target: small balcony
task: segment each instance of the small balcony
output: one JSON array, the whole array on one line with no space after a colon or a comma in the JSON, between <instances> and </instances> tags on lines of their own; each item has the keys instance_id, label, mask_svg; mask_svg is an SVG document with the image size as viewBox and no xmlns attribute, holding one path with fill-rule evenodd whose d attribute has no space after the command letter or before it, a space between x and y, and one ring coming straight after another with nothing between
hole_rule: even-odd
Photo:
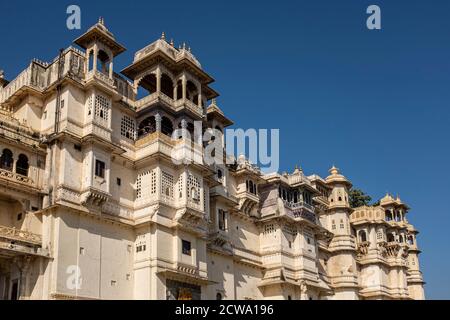
<instances>
[{"instance_id":1,"label":"small balcony","mask_svg":"<svg viewBox=\"0 0 450 320\"><path fill-rule=\"evenodd\" d=\"M219 247L223 247L230 242L230 238L227 231L218 229L220 230L211 231L208 235L208 241L212 244Z\"/></svg>"},{"instance_id":2,"label":"small balcony","mask_svg":"<svg viewBox=\"0 0 450 320\"><path fill-rule=\"evenodd\" d=\"M34 183L32 179L27 176L22 175L5 169L0 169L0 178L2 178L9 181L32 187L34 187Z\"/></svg>"},{"instance_id":3,"label":"small balcony","mask_svg":"<svg viewBox=\"0 0 450 320\"><path fill-rule=\"evenodd\" d=\"M283 201L286 208L288 208L292 210L303 209L303 208L313 213L315 212L314 206L303 201L295 202L297 203L293 202Z\"/></svg>"},{"instance_id":4,"label":"small balcony","mask_svg":"<svg viewBox=\"0 0 450 320\"><path fill-rule=\"evenodd\" d=\"M86 75L85 81L88 83L92 81L97 81L106 86L110 88L115 88L114 83L114 79L110 78L109 75L108 75L97 70L90 70Z\"/></svg>"},{"instance_id":5,"label":"small balcony","mask_svg":"<svg viewBox=\"0 0 450 320\"><path fill-rule=\"evenodd\" d=\"M203 109L202 107L187 99L181 99L175 100L162 92L155 92L134 102L134 105L137 111L139 111L143 109L153 105L157 103L163 103L172 109L173 111L178 112L184 109L197 116L202 117L203 115Z\"/></svg>"},{"instance_id":6,"label":"small balcony","mask_svg":"<svg viewBox=\"0 0 450 320\"><path fill-rule=\"evenodd\" d=\"M32 255L49 256L45 250L42 250L42 238L40 235L36 234L30 232L9 227L5 226L0 226L0 255L9 256L24 255Z\"/></svg>"},{"instance_id":7,"label":"small balcony","mask_svg":"<svg viewBox=\"0 0 450 320\"><path fill-rule=\"evenodd\" d=\"M357 252L358 256L363 256L368 254L369 246L370 246L370 242L369 241L365 241L360 243L359 243L357 247Z\"/></svg>"}]
</instances>

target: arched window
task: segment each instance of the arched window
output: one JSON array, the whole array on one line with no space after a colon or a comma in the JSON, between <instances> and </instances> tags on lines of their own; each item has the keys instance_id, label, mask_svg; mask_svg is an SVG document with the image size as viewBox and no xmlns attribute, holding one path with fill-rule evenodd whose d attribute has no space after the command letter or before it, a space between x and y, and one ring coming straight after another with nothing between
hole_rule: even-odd
<instances>
[{"instance_id":1,"label":"arched window","mask_svg":"<svg viewBox=\"0 0 450 320\"><path fill-rule=\"evenodd\" d=\"M173 125L171 120L167 117L163 116L162 118L161 125L161 132L166 135L171 136L173 131Z\"/></svg>"},{"instance_id":2,"label":"arched window","mask_svg":"<svg viewBox=\"0 0 450 320\"><path fill-rule=\"evenodd\" d=\"M149 116L151 117L146 118L142 121L140 123L138 127L138 137L140 137L144 135L152 133L156 131L156 121L154 116Z\"/></svg>"},{"instance_id":3,"label":"arched window","mask_svg":"<svg viewBox=\"0 0 450 320\"><path fill-rule=\"evenodd\" d=\"M223 298L221 293L217 293L216 296L216 300L222 300Z\"/></svg>"},{"instance_id":4,"label":"arched window","mask_svg":"<svg viewBox=\"0 0 450 320\"><path fill-rule=\"evenodd\" d=\"M148 94L151 94L156 92L156 75L152 73L152 74L145 75L139 82L139 86L143 88L147 91L148 91ZM146 95L143 91L139 92L141 90L138 90L138 95L137 98L139 99L145 97Z\"/></svg>"},{"instance_id":5,"label":"arched window","mask_svg":"<svg viewBox=\"0 0 450 320\"><path fill-rule=\"evenodd\" d=\"M12 171L13 165L13 155L12 151L8 149L4 149L0 158L0 168L3 169L10 171Z\"/></svg>"},{"instance_id":6,"label":"arched window","mask_svg":"<svg viewBox=\"0 0 450 320\"><path fill-rule=\"evenodd\" d=\"M198 91L197 87L196 86L192 81L188 80L186 84L186 91L187 99L193 102L197 99Z\"/></svg>"},{"instance_id":7,"label":"arched window","mask_svg":"<svg viewBox=\"0 0 450 320\"><path fill-rule=\"evenodd\" d=\"M23 154L20 154L16 163L16 173L24 176L28 176L29 162L27 156Z\"/></svg>"},{"instance_id":8,"label":"arched window","mask_svg":"<svg viewBox=\"0 0 450 320\"><path fill-rule=\"evenodd\" d=\"M411 235L407 237L408 240L407 241L409 245L413 245L414 243L414 239L412 235Z\"/></svg>"},{"instance_id":9,"label":"arched window","mask_svg":"<svg viewBox=\"0 0 450 320\"><path fill-rule=\"evenodd\" d=\"M169 97L173 99L173 95L174 91L173 88L173 84L172 80L168 75L164 74L162 74L161 79L161 92Z\"/></svg>"},{"instance_id":10,"label":"arched window","mask_svg":"<svg viewBox=\"0 0 450 320\"><path fill-rule=\"evenodd\" d=\"M390 221L394 220L392 218L392 214L390 210L386 210L385 213L386 221Z\"/></svg>"},{"instance_id":11,"label":"arched window","mask_svg":"<svg viewBox=\"0 0 450 320\"><path fill-rule=\"evenodd\" d=\"M89 53L88 69L88 71L94 70L93 69L94 53L94 51L93 50L90 50Z\"/></svg>"},{"instance_id":12,"label":"arched window","mask_svg":"<svg viewBox=\"0 0 450 320\"><path fill-rule=\"evenodd\" d=\"M105 73L109 72L109 68L108 64L110 59L108 55L105 51L101 50L99 50L97 56L97 70L102 72Z\"/></svg>"},{"instance_id":13,"label":"arched window","mask_svg":"<svg viewBox=\"0 0 450 320\"><path fill-rule=\"evenodd\" d=\"M177 83L177 100L184 98L182 96L183 89L182 84L182 80L178 80Z\"/></svg>"},{"instance_id":14,"label":"arched window","mask_svg":"<svg viewBox=\"0 0 450 320\"><path fill-rule=\"evenodd\" d=\"M390 242L395 242L395 235L393 233L389 233L387 236L387 241Z\"/></svg>"},{"instance_id":15,"label":"arched window","mask_svg":"<svg viewBox=\"0 0 450 320\"><path fill-rule=\"evenodd\" d=\"M359 238L360 242L366 242L367 240L367 236L365 231L364 230L360 230L359 233Z\"/></svg>"}]
</instances>

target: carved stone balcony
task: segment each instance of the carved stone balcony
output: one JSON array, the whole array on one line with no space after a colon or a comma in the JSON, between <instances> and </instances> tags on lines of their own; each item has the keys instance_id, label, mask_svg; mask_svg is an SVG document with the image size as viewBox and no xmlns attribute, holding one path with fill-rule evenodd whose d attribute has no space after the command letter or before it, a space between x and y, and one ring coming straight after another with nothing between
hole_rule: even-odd
<instances>
[{"instance_id":1,"label":"carved stone balcony","mask_svg":"<svg viewBox=\"0 0 450 320\"><path fill-rule=\"evenodd\" d=\"M239 202L238 207L238 211L243 212L248 215L250 215L255 207L259 205L260 200L259 196L247 191L239 192L236 196Z\"/></svg>"},{"instance_id":2,"label":"carved stone balcony","mask_svg":"<svg viewBox=\"0 0 450 320\"><path fill-rule=\"evenodd\" d=\"M0 169L0 178L6 179L6 180L14 182L32 187L34 187L34 183L32 179L26 176L21 175L8 170L2 169Z\"/></svg>"},{"instance_id":3,"label":"carved stone balcony","mask_svg":"<svg viewBox=\"0 0 450 320\"><path fill-rule=\"evenodd\" d=\"M42 250L42 238L40 235L36 234L30 232L9 227L5 226L0 226L0 256L32 255L48 256L47 250Z\"/></svg>"},{"instance_id":4,"label":"carved stone balcony","mask_svg":"<svg viewBox=\"0 0 450 320\"><path fill-rule=\"evenodd\" d=\"M389 258L396 258L401 248L400 244L396 242L383 242L385 241L377 243L382 255Z\"/></svg>"},{"instance_id":5,"label":"carved stone balcony","mask_svg":"<svg viewBox=\"0 0 450 320\"><path fill-rule=\"evenodd\" d=\"M97 81L106 86L111 88L115 88L114 83L114 79L111 78L110 79L108 75L103 73L96 70L90 70L86 75L85 81L88 83L92 81Z\"/></svg>"},{"instance_id":6,"label":"carved stone balcony","mask_svg":"<svg viewBox=\"0 0 450 320\"><path fill-rule=\"evenodd\" d=\"M363 241L365 242L361 242L357 247L357 252L358 256L360 256L367 255L368 253L369 245L370 247L370 242L368 241Z\"/></svg>"},{"instance_id":7,"label":"carved stone balcony","mask_svg":"<svg viewBox=\"0 0 450 320\"><path fill-rule=\"evenodd\" d=\"M191 101L187 99L181 99L175 100L165 94L161 92L155 92L141 99L134 102L134 106L136 109L138 111L151 106L157 103L163 103L173 110L173 111L178 112L184 109L192 113L197 116L202 117L203 115L203 108L197 105Z\"/></svg>"},{"instance_id":8,"label":"carved stone balcony","mask_svg":"<svg viewBox=\"0 0 450 320\"><path fill-rule=\"evenodd\" d=\"M155 132L139 138L135 143L135 147L138 148L136 155L136 159L139 160L158 153L172 160L174 164L192 163L203 164L203 147L186 139L180 139L176 140L160 132Z\"/></svg>"},{"instance_id":9,"label":"carved stone balcony","mask_svg":"<svg viewBox=\"0 0 450 320\"><path fill-rule=\"evenodd\" d=\"M42 241L42 240L41 236L30 232L4 226L0 226L0 237L5 238L11 240L15 240L28 243L34 245L41 245Z\"/></svg>"},{"instance_id":10,"label":"carved stone balcony","mask_svg":"<svg viewBox=\"0 0 450 320\"><path fill-rule=\"evenodd\" d=\"M316 223L316 218L314 208L313 206L305 202L296 202L298 203L283 201L287 214L292 216L297 219L298 218L302 218L310 221L311 222Z\"/></svg>"}]
</instances>

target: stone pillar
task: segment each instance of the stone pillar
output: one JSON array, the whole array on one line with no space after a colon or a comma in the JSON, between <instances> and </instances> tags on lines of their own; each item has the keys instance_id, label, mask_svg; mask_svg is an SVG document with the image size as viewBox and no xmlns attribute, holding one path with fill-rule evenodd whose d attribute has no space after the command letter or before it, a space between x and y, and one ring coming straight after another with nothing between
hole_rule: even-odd
<instances>
[{"instance_id":1,"label":"stone pillar","mask_svg":"<svg viewBox=\"0 0 450 320\"><path fill-rule=\"evenodd\" d=\"M178 100L177 94L178 84L176 84L173 89L173 97L174 101Z\"/></svg>"},{"instance_id":2,"label":"stone pillar","mask_svg":"<svg viewBox=\"0 0 450 320\"><path fill-rule=\"evenodd\" d=\"M14 155L12 161L13 161L12 168L12 172L14 173L16 172L16 168L17 160L16 155Z\"/></svg>"},{"instance_id":3,"label":"stone pillar","mask_svg":"<svg viewBox=\"0 0 450 320\"><path fill-rule=\"evenodd\" d=\"M185 100L186 98L187 82L186 77L184 74L182 77L182 99Z\"/></svg>"},{"instance_id":4,"label":"stone pillar","mask_svg":"<svg viewBox=\"0 0 450 320\"><path fill-rule=\"evenodd\" d=\"M157 132L161 132L161 124L162 118L160 114L158 112L155 116L156 126L156 130Z\"/></svg>"},{"instance_id":5,"label":"stone pillar","mask_svg":"<svg viewBox=\"0 0 450 320\"><path fill-rule=\"evenodd\" d=\"M182 135L183 139L186 139L187 133L187 121L184 119L181 120Z\"/></svg>"},{"instance_id":6,"label":"stone pillar","mask_svg":"<svg viewBox=\"0 0 450 320\"><path fill-rule=\"evenodd\" d=\"M94 51L93 62L93 71L96 71L97 69L97 63L98 49L95 45L94 47Z\"/></svg>"},{"instance_id":7,"label":"stone pillar","mask_svg":"<svg viewBox=\"0 0 450 320\"><path fill-rule=\"evenodd\" d=\"M201 109L202 105L202 93L201 84L200 87L198 89L198 107L200 107Z\"/></svg>"},{"instance_id":8,"label":"stone pillar","mask_svg":"<svg viewBox=\"0 0 450 320\"><path fill-rule=\"evenodd\" d=\"M85 67L85 76L90 70L89 71L90 60L91 50L87 50L87 53Z\"/></svg>"},{"instance_id":9,"label":"stone pillar","mask_svg":"<svg viewBox=\"0 0 450 320\"><path fill-rule=\"evenodd\" d=\"M157 68L156 73L156 91L159 92L161 91L161 72L160 68Z\"/></svg>"},{"instance_id":10,"label":"stone pillar","mask_svg":"<svg viewBox=\"0 0 450 320\"><path fill-rule=\"evenodd\" d=\"M113 63L112 58L109 63L109 78L112 79L113 79Z\"/></svg>"}]
</instances>

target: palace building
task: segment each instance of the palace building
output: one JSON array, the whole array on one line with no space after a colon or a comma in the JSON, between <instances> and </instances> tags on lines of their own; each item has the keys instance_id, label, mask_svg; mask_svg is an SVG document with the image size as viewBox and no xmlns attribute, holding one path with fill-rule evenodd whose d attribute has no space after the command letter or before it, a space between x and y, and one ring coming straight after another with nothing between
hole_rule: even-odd
<instances>
[{"instance_id":1,"label":"palace building","mask_svg":"<svg viewBox=\"0 0 450 320\"><path fill-rule=\"evenodd\" d=\"M173 161L188 154L201 158L206 146L195 138L194 122L201 122L203 130L213 128L221 132L233 123L216 103L217 92L209 86L214 81L184 44L178 48L164 36L135 53L133 61L120 72L115 71L114 58L126 50L101 20L73 42L77 45L60 51L52 62L33 61L11 82L1 72L0 80L0 299L310 299L424 299L424 283L419 265L418 231L407 221L409 207L398 198L387 194L377 206L350 208L349 193L352 183L333 166L328 176L305 175L299 167L289 174L265 174L243 156L235 158L222 152L225 143L222 136L220 156L234 161L209 165L199 162ZM175 139L172 132L180 130L184 133Z\"/></svg>"}]
</instances>

